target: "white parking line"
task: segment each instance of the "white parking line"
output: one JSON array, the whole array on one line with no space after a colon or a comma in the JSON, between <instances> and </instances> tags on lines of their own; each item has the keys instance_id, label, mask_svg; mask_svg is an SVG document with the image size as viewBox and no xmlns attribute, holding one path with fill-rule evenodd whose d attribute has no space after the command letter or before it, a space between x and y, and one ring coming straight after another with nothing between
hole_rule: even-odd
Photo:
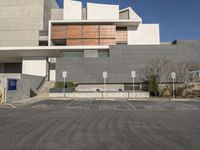
<instances>
[{"instance_id":1,"label":"white parking line","mask_svg":"<svg viewBox=\"0 0 200 150\"><path fill-rule=\"evenodd\" d=\"M99 109L102 109L103 107L103 100L99 100L100 102Z\"/></svg>"},{"instance_id":2,"label":"white parking line","mask_svg":"<svg viewBox=\"0 0 200 150\"><path fill-rule=\"evenodd\" d=\"M125 100L124 102L134 110L137 110L134 106L127 101Z\"/></svg>"},{"instance_id":3,"label":"white parking line","mask_svg":"<svg viewBox=\"0 0 200 150\"><path fill-rule=\"evenodd\" d=\"M90 109L91 105L93 100L91 98L87 108Z\"/></svg>"},{"instance_id":4,"label":"white parking line","mask_svg":"<svg viewBox=\"0 0 200 150\"><path fill-rule=\"evenodd\" d=\"M122 101L124 100L115 100L118 101L122 104L129 109L131 108L127 105L127 104Z\"/></svg>"},{"instance_id":5,"label":"white parking line","mask_svg":"<svg viewBox=\"0 0 200 150\"><path fill-rule=\"evenodd\" d=\"M196 109L200 109L197 107L195 107L188 104L184 104L179 102L173 102L178 104L184 106L188 108Z\"/></svg>"},{"instance_id":6,"label":"white parking line","mask_svg":"<svg viewBox=\"0 0 200 150\"><path fill-rule=\"evenodd\" d=\"M50 108L54 106L55 105L49 105L48 107Z\"/></svg>"},{"instance_id":7,"label":"white parking line","mask_svg":"<svg viewBox=\"0 0 200 150\"><path fill-rule=\"evenodd\" d=\"M70 105L75 103L79 101L80 100L73 100L72 102L68 103L65 107L65 108L69 108Z\"/></svg>"},{"instance_id":8,"label":"white parking line","mask_svg":"<svg viewBox=\"0 0 200 150\"><path fill-rule=\"evenodd\" d=\"M6 104L12 107L12 108L16 108L17 107L9 103Z\"/></svg>"},{"instance_id":9,"label":"white parking line","mask_svg":"<svg viewBox=\"0 0 200 150\"><path fill-rule=\"evenodd\" d=\"M65 107L68 109L88 109L86 107L78 106L74 106L70 107Z\"/></svg>"},{"instance_id":10,"label":"white parking line","mask_svg":"<svg viewBox=\"0 0 200 150\"><path fill-rule=\"evenodd\" d=\"M150 106L151 105L147 106L144 106L145 109L150 110L160 110L164 111L165 109L162 107L158 105L154 105Z\"/></svg>"}]
</instances>

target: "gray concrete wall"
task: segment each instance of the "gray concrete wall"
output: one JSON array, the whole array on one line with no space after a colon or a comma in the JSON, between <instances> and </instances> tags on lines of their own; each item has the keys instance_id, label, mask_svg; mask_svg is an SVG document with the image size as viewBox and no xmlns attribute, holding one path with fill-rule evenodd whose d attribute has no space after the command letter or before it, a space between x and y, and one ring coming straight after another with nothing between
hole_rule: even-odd
<instances>
[{"instance_id":1,"label":"gray concrete wall","mask_svg":"<svg viewBox=\"0 0 200 150\"><path fill-rule=\"evenodd\" d=\"M21 74L0 74L0 81L2 86L7 89L8 88L7 85L8 84L7 81L9 79L17 79L17 90L15 91L7 91L7 95L6 98L7 102L11 102L20 100L24 100L30 98L30 97L35 95L38 88L40 88L45 78L44 77L36 76Z\"/></svg>"},{"instance_id":2,"label":"gray concrete wall","mask_svg":"<svg viewBox=\"0 0 200 150\"><path fill-rule=\"evenodd\" d=\"M86 8L82 8L82 20L87 20L87 9Z\"/></svg>"},{"instance_id":3,"label":"gray concrete wall","mask_svg":"<svg viewBox=\"0 0 200 150\"><path fill-rule=\"evenodd\" d=\"M21 79L25 80L29 80L30 82L30 88L34 91L38 90L38 87L39 89L41 85L45 78L46 77L36 76L23 74L21 75Z\"/></svg>"},{"instance_id":4,"label":"gray concrete wall","mask_svg":"<svg viewBox=\"0 0 200 150\"><path fill-rule=\"evenodd\" d=\"M35 1L27 0L23 0L19 1L13 0L1 0L0 3L0 46L34 46L38 45L39 30L43 30L43 0L33 0Z\"/></svg>"},{"instance_id":5,"label":"gray concrete wall","mask_svg":"<svg viewBox=\"0 0 200 150\"><path fill-rule=\"evenodd\" d=\"M51 14L50 9L58 7L56 4L55 0L4 0L0 0L0 47L15 46L37 46L39 43L39 31L46 30L48 29L48 21L51 17L50 12Z\"/></svg>"},{"instance_id":6,"label":"gray concrete wall","mask_svg":"<svg viewBox=\"0 0 200 150\"><path fill-rule=\"evenodd\" d=\"M51 20L63 20L63 9L51 9Z\"/></svg>"},{"instance_id":7,"label":"gray concrete wall","mask_svg":"<svg viewBox=\"0 0 200 150\"><path fill-rule=\"evenodd\" d=\"M56 0L44 0L44 9L43 7L44 11L43 9L44 16L43 21L43 30L48 30L49 20L51 20L51 9L58 9L59 8L57 2L56 4Z\"/></svg>"},{"instance_id":8,"label":"gray concrete wall","mask_svg":"<svg viewBox=\"0 0 200 150\"><path fill-rule=\"evenodd\" d=\"M121 20L128 20L129 18L129 11L127 9L126 11L120 12L119 16Z\"/></svg>"},{"instance_id":9,"label":"gray concrete wall","mask_svg":"<svg viewBox=\"0 0 200 150\"><path fill-rule=\"evenodd\" d=\"M9 78L14 79L20 79L21 78L21 74L8 73L4 74L6 73L1 74L0 72L0 81L3 87L6 88L6 84L7 84L6 80Z\"/></svg>"},{"instance_id":10,"label":"gray concrete wall","mask_svg":"<svg viewBox=\"0 0 200 150\"><path fill-rule=\"evenodd\" d=\"M23 80L19 79L21 80L17 80L17 90L13 91L7 91L6 102L8 103L21 100L25 100L30 98L30 87L31 85L30 80Z\"/></svg>"},{"instance_id":11,"label":"gray concrete wall","mask_svg":"<svg viewBox=\"0 0 200 150\"><path fill-rule=\"evenodd\" d=\"M4 73L5 69L4 71L4 63L0 63L0 73Z\"/></svg>"},{"instance_id":12,"label":"gray concrete wall","mask_svg":"<svg viewBox=\"0 0 200 150\"><path fill-rule=\"evenodd\" d=\"M40 86L44 80L45 78L46 77L36 76L23 74L19 74L15 73L17 74L11 73L5 73L1 74L0 72L0 82L1 80L4 81L2 80L10 78L12 79L16 79L29 80L30 82L30 88L33 90L38 90L36 89L40 88ZM5 88L6 86L5 84L7 83L2 82L4 86Z\"/></svg>"},{"instance_id":13,"label":"gray concrete wall","mask_svg":"<svg viewBox=\"0 0 200 150\"><path fill-rule=\"evenodd\" d=\"M171 61L171 63L191 62L196 63L200 63L200 47L197 42L192 44L168 45L135 46L119 45L110 47L110 57L108 58L61 58L57 59L56 70L56 81L63 81L62 76L62 71L64 70L68 71L68 81L75 81L81 83L103 83L102 74L103 70L108 72L108 78L107 83L131 83L132 81L130 74L131 71L134 70L137 72L137 77L135 81L140 82L139 74L143 71L146 65L150 63L154 59L166 59Z\"/></svg>"}]
</instances>

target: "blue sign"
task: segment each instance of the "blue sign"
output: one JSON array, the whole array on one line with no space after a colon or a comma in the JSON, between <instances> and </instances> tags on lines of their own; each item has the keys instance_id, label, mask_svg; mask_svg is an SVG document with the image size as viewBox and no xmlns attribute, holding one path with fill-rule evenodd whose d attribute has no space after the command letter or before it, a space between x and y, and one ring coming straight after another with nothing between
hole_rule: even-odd
<instances>
[{"instance_id":1,"label":"blue sign","mask_svg":"<svg viewBox=\"0 0 200 150\"><path fill-rule=\"evenodd\" d=\"M17 90L17 80L15 79L9 79L8 82L8 90L10 91Z\"/></svg>"}]
</instances>

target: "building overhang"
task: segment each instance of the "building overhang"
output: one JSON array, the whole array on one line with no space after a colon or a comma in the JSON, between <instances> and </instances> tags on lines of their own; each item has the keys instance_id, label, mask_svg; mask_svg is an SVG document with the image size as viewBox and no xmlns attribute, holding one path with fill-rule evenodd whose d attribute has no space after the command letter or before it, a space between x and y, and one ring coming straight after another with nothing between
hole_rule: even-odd
<instances>
[{"instance_id":1,"label":"building overhang","mask_svg":"<svg viewBox=\"0 0 200 150\"><path fill-rule=\"evenodd\" d=\"M7 58L24 57L58 57L60 56L60 52L64 51L75 50L88 50L105 49L109 49L109 46L38 46L34 47L0 47L0 60L4 58L4 59Z\"/></svg>"},{"instance_id":2,"label":"building overhang","mask_svg":"<svg viewBox=\"0 0 200 150\"><path fill-rule=\"evenodd\" d=\"M105 24L109 24L119 26L138 26L141 22L141 20L50 20L50 22L49 20L50 24L74 24L78 25L79 24L103 24L101 25Z\"/></svg>"}]
</instances>

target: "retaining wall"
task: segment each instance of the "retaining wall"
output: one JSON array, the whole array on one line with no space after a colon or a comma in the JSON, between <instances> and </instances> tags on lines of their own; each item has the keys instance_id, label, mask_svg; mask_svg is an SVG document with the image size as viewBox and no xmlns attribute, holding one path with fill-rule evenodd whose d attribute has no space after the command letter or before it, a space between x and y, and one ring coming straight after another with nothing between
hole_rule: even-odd
<instances>
[{"instance_id":1,"label":"retaining wall","mask_svg":"<svg viewBox=\"0 0 200 150\"><path fill-rule=\"evenodd\" d=\"M131 98L149 98L150 96L151 95L147 92L134 92L136 93L128 92L105 92L107 93L101 92L86 92L82 93L78 92L73 92L75 93L49 93L49 97L53 98L58 97L75 98L128 98L126 99Z\"/></svg>"}]
</instances>

